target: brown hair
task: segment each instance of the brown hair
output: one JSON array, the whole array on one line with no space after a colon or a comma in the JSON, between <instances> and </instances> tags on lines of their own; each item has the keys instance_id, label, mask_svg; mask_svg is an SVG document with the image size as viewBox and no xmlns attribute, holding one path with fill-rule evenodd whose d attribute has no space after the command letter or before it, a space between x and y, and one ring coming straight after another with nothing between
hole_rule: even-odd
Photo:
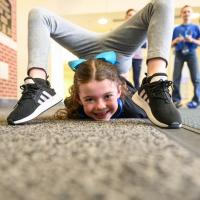
<instances>
[{"instance_id":1,"label":"brown hair","mask_svg":"<svg viewBox=\"0 0 200 200\"><path fill-rule=\"evenodd\" d=\"M93 80L100 81L107 79L117 83L117 84L121 85L121 88L122 92L121 97L124 98L127 93L127 89L125 81L121 78L117 70L116 66L113 65L109 63L99 59L92 59L94 60L89 60L81 64L77 70L75 71L73 84L70 88L69 90L70 96L65 98L64 102L65 106L65 109L62 109L56 112L56 118L61 119L75 119L79 118L79 113L78 111L81 106L79 102L79 88L80 84L87 83Z\"/></svg>"},{"instance_id":2,"label":"brown hair","mask_svg":"<svg viewBox=\"0 0 200 200\"><path fill-rule=\"evenodd\" d=\"M193 8L189 5L185 5L181 8L180 13L182 13L183 9L187 8L191 8L191 9Z\"/></svg>"},{"instance_id":3,"label":"brown hair","mask_svg":"<svg viewBox=\"0 0 200 200\"><path fill-rule=\"evenodd\" d=\"M125 13L125 20L129 19L132 15L132 14L129 15L130 12L136 12L136 10L132 8L128 9Z\"/></svg>"},{"instance_id":4,"label":"brown hair","mask_svg":"<svg viewBox=\"0 0 200 200\"><path fill-rule=\"evenodd\" d=\"M132 8L131 8L126 11L126 15L128 15L128 13L132 11L136 12L136 10Z\"/></svg>"}]
</instances>

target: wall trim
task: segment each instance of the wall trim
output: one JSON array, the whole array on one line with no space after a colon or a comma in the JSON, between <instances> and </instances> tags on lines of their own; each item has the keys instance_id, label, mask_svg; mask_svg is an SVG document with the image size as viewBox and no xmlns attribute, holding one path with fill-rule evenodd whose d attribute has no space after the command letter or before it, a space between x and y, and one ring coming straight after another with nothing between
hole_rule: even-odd
<instances>
[{"instance_id":1,"label":"wall trim","mask_svg":"<svg viewBox=\"0 0 200 200\"><path fill-rule=\"evenodd\" d=\"M0 43L11 48L12 49L17 50L17 43L12 39L1 32L0 33Z\"/></svg>"},{"instance_id":2,"label":"wall trim","mask_svg":"<svg viewBox=\"0 0 200 200\"><path fill-rule=\"evenodd\" d=\"M12 107L17 103L17 99L0 99L0 108L3 108L4 106L4 108L8 107Z\"/></svg>"}]
</instances>

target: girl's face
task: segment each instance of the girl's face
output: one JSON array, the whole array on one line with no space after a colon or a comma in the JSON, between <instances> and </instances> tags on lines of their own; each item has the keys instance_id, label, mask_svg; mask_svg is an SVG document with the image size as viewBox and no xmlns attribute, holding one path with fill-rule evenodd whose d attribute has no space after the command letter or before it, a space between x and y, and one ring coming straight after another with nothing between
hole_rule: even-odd
<instances>
[{"instance_id":1,"label":"girl's face","mask_svg":"<svg viewBox=\"0 0 200 200\"><path fill-rule=\"evenodd\" d=\"M118 107L117 99L120 97L121 93L121 87L117 85L118 84L114 82L107 79L106 79L102 81L97 81L93 80L88 83L80 84L79 89L80 93L79 91L80 104L82 104L85 114L89 117L99 121L108 121L114 114L117 111Z\"/></svg>"}]
</instances>

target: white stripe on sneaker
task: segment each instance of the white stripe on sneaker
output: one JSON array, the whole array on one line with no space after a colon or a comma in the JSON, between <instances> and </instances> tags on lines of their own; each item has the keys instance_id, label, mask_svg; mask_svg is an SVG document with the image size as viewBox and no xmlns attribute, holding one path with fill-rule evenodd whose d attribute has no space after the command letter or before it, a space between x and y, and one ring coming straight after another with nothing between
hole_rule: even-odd
<instances>
[{"instance_id":1,"label":"white stripe on sneaker","mask_svg":"<svg viewBox=\"0 0 200 200\"><path fill-rule=\"evenodd\" d=\"M39 99L38 102L41 106L42 103L45 103Z\"/></svg>"},{"instance_id":2,"label":"white stripe on sneaker","mask_svg":"<svg viewBox=\"0 0 200 200\"><path fill-rule=\"evenodd\" d=\"M41 92L46 96L50 98L53 96L51 95L45 91Z\"/></svg>"},{"instance_id":3,"label":"white stripe on sneaker","mask_svg":"<svg viewBox=\"0 0 200 200\"><path fill-rule=\"evenodd\" d=\"M142 99L148 103L149 103L149 99L147 94L146 93L144 89L139 93L141 94L138 94L140 97Z\"/></svg>"},{"instance_id":4,"label":"white stripe on sneaker","mask_svg":"<svg viewBox=\"0 0 200 200\"><path fill-rule=\"evenodd\" d=\"M154 117L151 111L151 109L148 103L149 101L149 99L146 99L142 98L139 94L138 96L138 92L137 92L133 95L132 99L134 103L140 107L140 108L144 110L148 117L152 122L152 123L157 124L155 125L162 127L166 127L164 128L168 127L168 125L160 122Z\"/></svg>"},{"instance_id":5,"label":"white stripe on sneaker","mask_svg":"<svg viewBox=\"0 0 200 200\"><path fill-rule=\"evenodd\" d=\"M54 96L52 96L48 93L45 91L43 91L38 100L38 102L40 105L49 99L53 97Z\"/></svg>"},{"instance_id":6,"label":"white stripe on sneaker","mask_svg":"<svg viewBox=\"0 0 200 200\"><path fill-rule=\"evenodd\" d=\"M44 101L45 101L50 98L45 97L47 96L41 95L40 98L41 99Z\"/></svg>"},{"instance_id":7,"label":"white stripe on sneaker","mask_svg":"<svg viewBox=\"0 0 200 200\"><path fill-rule=\"evenodd\" d=\"M35 111L30 115L24 118L13 122L15 124L19 124L24 123L31 120L35 118L45 111L52 107L61 101L62 101L62 98L57 95L53 95L55 96L50 96L52 97L46 100L46 101L41 103Z\"/></svg>"}]
</instances>

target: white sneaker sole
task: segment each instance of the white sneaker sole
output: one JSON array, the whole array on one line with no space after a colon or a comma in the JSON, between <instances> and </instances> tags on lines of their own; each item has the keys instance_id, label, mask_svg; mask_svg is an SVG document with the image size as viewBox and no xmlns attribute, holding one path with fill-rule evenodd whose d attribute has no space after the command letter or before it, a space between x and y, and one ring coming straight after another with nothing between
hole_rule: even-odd
<instances>
[{"instance_id":1,"label":"white sneaker sole","mask_svg":"<svg viewBox=\"0 0 200 200\"><path fill-rule=\"evenodd\" d=\"M163 128L170 128L170 126L161 122L158 121L153 115L151 111L151 108L150 108L148 103L141 98L138 94L138 92L136 92L133 96L132 98L133 102L139 106L140 108L144 110L148 117L151 122L156 125ZM173 127L175 128L179 128L183 125L181 124L180 123L178 127ZM172 126L171 128L173 128Z\"/></svg>"},{"instance_id":2,"label":"white sneaker sole","mask_svg":"<svg viewBox=\"0 0 200 200\"><path fill-rule=\"evenodd\" d=\"M18 124L22 124L31 120L35 118L45 111L57 104L61 101L62 101L62 98L57 95L54 95L54 96L47 100L39 106L38 107L32 114L24 118L13 122L13 123L17 125Z\"/></svg>"}]
</instances>

